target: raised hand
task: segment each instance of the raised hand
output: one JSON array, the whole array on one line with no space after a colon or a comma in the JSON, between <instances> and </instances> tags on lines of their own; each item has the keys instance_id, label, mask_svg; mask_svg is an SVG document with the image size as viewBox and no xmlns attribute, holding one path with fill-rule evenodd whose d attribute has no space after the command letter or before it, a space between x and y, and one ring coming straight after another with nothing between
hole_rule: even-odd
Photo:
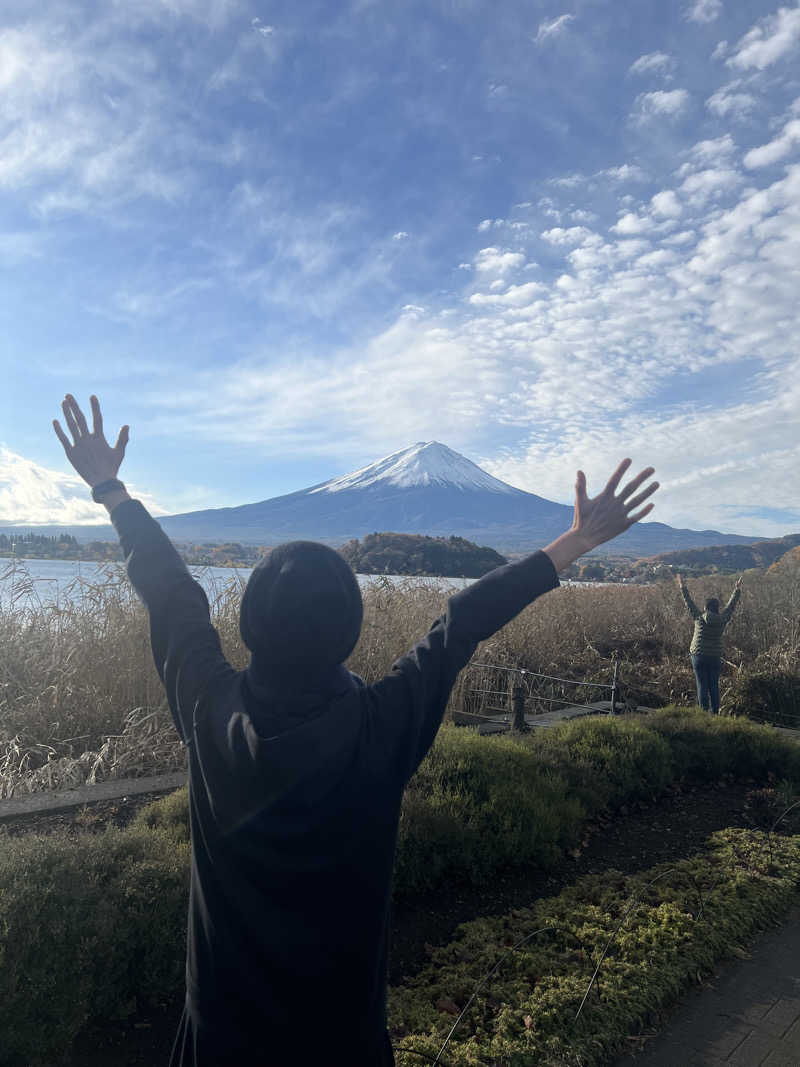
<instances>
[{"instance_id":1,"label":"raised hand","mask_svg":"<svg viewBox=\"0 0 800 1067\"><path fill-rule=\"evenodd\" d=\"M647 478L655 472L653 467L646 468L627 484L621 492L616 493L620 480L632 461L625 458L611 477L603 491L594 498L589 498L586 489L586 478L582 471L577 472L575 507L572 527L543 550L550 558L557 571L562 571L573 562L599 545L619 535L650 512L653 507L652 502L637 512L633 511L660 486L656 481L640 492L636 492Z\"/></svg>"},{"instance_id":2,"label":"raised hand","mask_svg":"<svg viewBox=\"0 0 800 1067\"><path fill-rule=\"evenodd\" d=\"M584 471L577 471L575 507L572 531L587 543L587 551L618 536L649 513L653 507L652 502L637 512L633 511L658 489L660 483L654 482L637 494L636 490L655 472L653 467L645 468L618 493L616 491L622 477L631 464L631 459L625 459L619 465L600 494L593 498L588 498Z\"/></svg>"},{"instance_id":3,"label":"raised hand","mask_svg":"<svg viewBox=\"0 0 800 1067\"><path fill-rule=\"evenodd\" d=\"M93 431L89 431L86 420L74 396L67 394L62 404L64 419L73 439L72 444L57 420L53 420L53 426L70 462L78 474L92 487L116 477L124 456L129 437L129 427L125 424L119 432L116 444L113 448L108 444L103 431L103 422L99 402L93 394L90 399L93 419Z\"/></svg>"}]
</instances>

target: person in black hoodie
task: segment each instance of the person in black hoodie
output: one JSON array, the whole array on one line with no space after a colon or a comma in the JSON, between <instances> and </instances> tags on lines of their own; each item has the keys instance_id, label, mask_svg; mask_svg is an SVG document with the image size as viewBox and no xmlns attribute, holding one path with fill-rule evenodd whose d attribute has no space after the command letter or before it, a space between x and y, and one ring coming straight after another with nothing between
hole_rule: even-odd
<instances>
[{"instance_id":1,"label":"person in black hoodie","mask_svg":"<svg viewBox=\"0 0 800 1067\"><path fill-rule=\"evenodd\" d=\"M648 467L616 493L630 460L623 460L600 495L588 499L584 474L578 471L573 526L552 544L520 561L497 568L450 598L444 614L388 675L369 687L343 666L358 640L362 618L361 594L353 571L334 550L316 543L296 542L277 547L254 568L241 602L240 629L251 658L248 668L237 672L224 658L205 595L160 527L116 478L129 436L124 425L113 448L106 442L98 399L92 396L92 431L72 394L61 404L71 441L56 419L53 425L71 463L109 512L124 549L130 580L149 611L152 650L177 730L188 749L192 857L187 940L185 1004L170 1062L171 1067L220 1067L231 1065L387 1067L395 1062L386 1024L386 985L392 870L403 789L435 739L455 680L477 646L539 596L559 585L557 573L594 547L620 534L652 509L652 502L636 512L658 483L639 489L654 471Z\"/></svg>"}]
</instances>

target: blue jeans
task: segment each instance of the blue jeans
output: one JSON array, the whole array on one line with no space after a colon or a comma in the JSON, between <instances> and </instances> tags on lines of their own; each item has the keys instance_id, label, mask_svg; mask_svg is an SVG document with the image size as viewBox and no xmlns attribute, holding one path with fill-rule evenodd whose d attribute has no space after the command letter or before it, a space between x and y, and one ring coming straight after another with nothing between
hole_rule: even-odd
<instances>
[{"instance_id":1,"label":"blue jeans","mask_svg":"<svg viewBox=\"0 0 800 1067\"><path fill-rule=\"evenodd\" d=\"M710 710L715 714L719 714L719 678L721 666L721 660L715 657L693 654L691 658L696 678L698 702L703 709Z\"/></svg>"}]
</instances>

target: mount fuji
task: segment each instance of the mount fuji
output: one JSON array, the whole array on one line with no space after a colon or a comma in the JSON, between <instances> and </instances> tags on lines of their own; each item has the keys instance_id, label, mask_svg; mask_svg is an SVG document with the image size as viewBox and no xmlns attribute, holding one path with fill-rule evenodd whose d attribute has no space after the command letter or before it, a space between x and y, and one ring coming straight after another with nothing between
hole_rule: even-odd
<instances>
[{"instance_id":1,"label":"mount fuji","mask_svg":"<svg viewBox=\"0 0 800 1067\"><path fill-rule=\"evenodd\" d=\"M378 531L446 536L459 535L505 552L531 551L548 543L571 525L573 509L501 482L463 456L437 441L416 443L360 469L309 488L256 503L236 507L202 510L158 519L163 527L174 540L193 542L233 541L247 544L274 545L286 540L309 539L336 545ZM657 522L640 523L609 545L598 550L639 557L672 550L711 545L750 543L758 538L709 531L679 530Z\"/></svg>"}]
</instances>

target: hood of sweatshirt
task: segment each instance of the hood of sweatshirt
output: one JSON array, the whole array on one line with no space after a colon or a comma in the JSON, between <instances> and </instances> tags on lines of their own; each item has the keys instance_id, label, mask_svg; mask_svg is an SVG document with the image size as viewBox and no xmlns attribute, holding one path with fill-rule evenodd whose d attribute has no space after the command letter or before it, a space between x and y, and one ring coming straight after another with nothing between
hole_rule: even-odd
<instances>
[{"instance_id":1,"label":"hood of sweatshirt","mask_svg":"<svg viewBox=\"0 0 800 1067\"><path fill-rule=\"evenodd\" d=\"M340 666L323 679L317 678L304 688L275 685L242 671L225 704L216 708L199 737L201 743L195 750L215 820L224 833L231 833L255 817L273 817L281 823L285 833L292 834L302 822L318 818L324 811L324 799L339 785L354 761L362 718L359 691L365 689L362 679Z\"/></svg>"}]
</instances>

